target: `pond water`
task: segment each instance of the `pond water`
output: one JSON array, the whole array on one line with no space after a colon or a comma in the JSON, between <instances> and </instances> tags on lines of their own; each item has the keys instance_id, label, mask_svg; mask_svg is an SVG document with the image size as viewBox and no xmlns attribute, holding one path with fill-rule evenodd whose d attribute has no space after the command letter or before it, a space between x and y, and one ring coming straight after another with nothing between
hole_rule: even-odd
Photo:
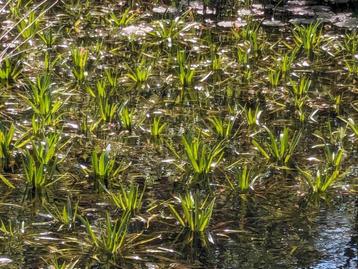
<instances>
[{"instance_id":1,"label":"pond water","mask_svg":"<svg viewBox=\"0 0 358 269\"><path fill-rule=\"evenodd\" d=\"M9 268L337 268L358 268L358 202L357 195L358 173L358 126L358 39L356 14L350 10L287 1L284 5L271 6L265 1L224 1L206 6L198 1L0 1L0 179L0 267ZM196 222L203 216L212 201L213 211L202 231L191 231L181 203L191 192L193 199ZM131 186L139 208L129 211L125 198ZM110 232L119 228L117 235Z\"/></svg>"}]
</instances>

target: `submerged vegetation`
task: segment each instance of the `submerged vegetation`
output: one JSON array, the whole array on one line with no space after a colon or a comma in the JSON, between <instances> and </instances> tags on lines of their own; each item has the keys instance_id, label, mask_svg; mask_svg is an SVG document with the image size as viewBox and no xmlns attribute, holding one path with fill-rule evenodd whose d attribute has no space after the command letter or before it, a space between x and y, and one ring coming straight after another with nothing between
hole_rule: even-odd
<instances>
[{"instance_id":1,"label":"submerged vegetation","mask_svg":"<svg viewBox=\"0 0 358 269\"><path fill-rule=\"evenodd\" d=\"M272 26L277 20L265 18L267 10L255 1L106 1L103 5L93 1L17 1L0 1L0 192L0 263L15 268L183 268L256 268L281 266L296 268L324 267L328 258L335 267L354 268L358 261L347 254L358 250L356 244L343 242L349 236L352 243L357 235L356 222L358 118L358 42L356 30L338 29L321 20ZM326 247L333 236L342 236L340 244Z\"/></svg>"}]
</instances>

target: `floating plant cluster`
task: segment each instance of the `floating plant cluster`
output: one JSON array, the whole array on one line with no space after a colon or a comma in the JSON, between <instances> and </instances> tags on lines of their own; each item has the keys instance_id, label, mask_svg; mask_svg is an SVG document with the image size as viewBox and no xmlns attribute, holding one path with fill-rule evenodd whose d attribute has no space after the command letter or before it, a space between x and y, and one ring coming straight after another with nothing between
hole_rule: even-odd
<instances>
[{"instance_id":1,"label":"floating plant cluster","mask_svg":"<svg viewBox=\"0 0 358 269\"><path fill-rule=\"evenodd\" d=\"M353 30L335 29L319 20L306 25L292 25L276 28L265 27L260 17L242 11L245 25L228 28L218 26L210 19L191 7L179 12L166 1L82 1L18 1L0 1L1 34L0 73L0 215L0 256L0 263L15 268L149 268L200 268L222 268L201 256L217 245L240 244L242 238L253 240L262 236L246 212L277 196L293 202L287 207L256 209L258 222L269 223L288 215L305 214L335 201L348 200L357 195L358 91L358 32ZM306 252L304 243L281 248L280 256L293 257ZM251 1L238 1L237 8L248 10L253 7ZM151 10L159 4L167 12L155 13ZM260 268L255 262L245 268ZM260 218L267 213L272 219Z\"/></svg>"}]
</instances>

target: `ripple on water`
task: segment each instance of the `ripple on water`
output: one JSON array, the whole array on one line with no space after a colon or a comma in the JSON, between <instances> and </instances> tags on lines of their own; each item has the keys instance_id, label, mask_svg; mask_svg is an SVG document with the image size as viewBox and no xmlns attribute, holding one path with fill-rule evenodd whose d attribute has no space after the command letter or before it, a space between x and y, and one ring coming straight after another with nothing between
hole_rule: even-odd
<instances>
[{"instance_id":1,"label":"ripple on water","mask_svg":"<svg viewBox=\"0 0 358 269\"><path fill-rule=\"evenodd\" d=\"M153 31L153 28L147 25L146 25L140 24L142 25L131 25L126 27L121 30L121 34L127 36L143 36L152 31Z\"/></svg>"},{"instance_id":2,"label":"ripple on water","mask_svg":"<svg viewBox=\"0 0 358 269\"><path fill-rule=\"evenodd\" d=\"M353 229L355 219L350 219L341 212L335 211L320 223L320 226L315 243L316 249L324 253L324 257L315 265L315 268L325 269L336 268L357 268L358 262L357 252L358 250L354 243L354 240L357 236L357 231Z\"/></svg>"},{"instance_id":3,"label":"ripple on water","mask_svg":"<svg viewBox=\"0 0 358 269\"><path fill-rule=\"evenodd\" d=\"M13 260L6 257L0 257L0 266L7 265L13 262Z\"/></svg>"}]
</instances>

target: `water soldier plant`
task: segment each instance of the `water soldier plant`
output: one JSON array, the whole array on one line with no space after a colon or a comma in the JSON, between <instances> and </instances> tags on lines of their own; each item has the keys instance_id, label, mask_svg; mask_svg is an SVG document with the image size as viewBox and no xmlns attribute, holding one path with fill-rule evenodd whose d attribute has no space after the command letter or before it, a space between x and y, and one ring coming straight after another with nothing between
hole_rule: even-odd
<instances>
[{"instance_id":1,"label":"water soldier plant","mask_svg":"<svg viewBox=\"0 0 358 269\"><path fill-rule=\"evenodd\" d=\"M53 217L57 222L61 223L60 227L58 229L59 231L63 229L65 227L68 229L72 229L74 226L76 222L77 218L78 206L79 202L73 204L72 200L68 197L67 196L67 201L65 205L62 208L62 209L55 205L51 206L50 203L46 208L47 210Z\"/></svg>"},{"instance_id":2,"label":"water soldier plant","mask_svg":"<svg viewBox=\"0 0 358 269\"><path fill-rule=\"evenodd\" d=\"M358 50L358 32L355 30L351 31L353 32L347 32L344 37L343 40L340 45L343 51L348 53L353 56L357 54Z\"/></svg>"},{"instance_id":3,"label":"water soldier plant","mask_svg":"<svg viewBox=\"0 0 358 269\"><path fill-rule=\"evenodd\" d=\"M143 60L138 65L133 68L131 68L128 66L127 65L128 70L127 77L133 82L135 86L140 86L144 84L149 78L151 74L151 68L150 66L146 66L146 62L147 61Z\"/></svg>"},{"instance_id":4,"label":"water soldier plant","mask_svg":"<svg viewBox=\"0 0 358 269\"><path fill-rule=\"evenodd\" d=\"M116 162L113 156L110 155L110 147L106 147L108 148L104 151L99 151L98 149L94 149L91 156L92 172L92 177L94 181L94 187L97 191L104 189L102 188L109 189L111 181L114 177L118 176L121 171L121 167L120 166L116 168L115 167Z\"/></svg>"},{"instance_id":5,"label":"water soldier plant","mask_svg":"<svg viewBox=\"0 0 358 269\"><path fill-rule=\"evenodd\" d=\"M185 24L183 20L186 16L186 12L183 15L179 17L179 16L174 19L172 19L168 21L160 20L162 21L157 21L154 26L154 30L150 33L150 35L157 38L159 43L160 44L164 44L170 48L174 45L176 45L178 41L177 40L181 33L183 33L188 31L196 24L194 23L190 23L186 25Z\"/></svg>"},{"instance_id":6,"label":"water soldier plant","mask_svg":"<svg viewBox=\"0 0 358 269\"><path fill-rule=\"evenodd\" d=\"M352 130L355 136L358 137L358 123L354 123L356 122L351 118L346 119L348 120L341 118L340 119L346 123L348 127Z\"/></svg>"},{"instance_id":7,"label":"water soldier plant","mask_svg":"<svg viewBox=\"0 0 358 269\"><path fill-rule=\"evenodd\" d=\"M60 119L62 115L58 112L64 103L62 99L54 100L54 93L51 89L51 79L50 75L46 73L46 74L37 77L35 82L29 82L29 97L21 95L24 100L32 109L38 120L47 125L56 125Z\"/></svg>"},{"instance_id":8,"label":"water soldier plant","mask_svg":"<svg viewBox=\"0 0 358 269\"><path fill-rule=\"evenodd\" d=\"M345 176L345 174L341 174L339 170L329 171L326 169L317 169L316 174L313 174L309 171L298 168L299 171L302 176L305 180L313 193L323 193L327 191L335 182L341 179Z\"/></svg>"},{"instance_id":9,"label":"water soldier plant","mask_svg":"<svg viewBox=\"0 0 358 269\"><path fill-rule=\"evenodd\" d=\"M87 87L86 90L95 101L97 110L97 114L100 120L101 121L109 123L112 122L115 118L118 112L119 108L119 104L112 101L111 91L108 86L107 81L108 80L103 79L96 82L96 90L93 90L91 87Z\"/></svg>"},{"instance_id":10,"label":"water soldier plant","mask_svg":"<svg viewBox=\"0 0 358 269\"><path fill-rule=\"evenodd\" d=\"M210 148L207 144L203 143L200 137L192 137L188 135L186 136L182 136L182 143L184 147L184 152L187 158L187 161L191 169L193 176L189 179L188 183L195 182L200 182L208 179L208 175L213 169L216 166L220 163L222 159L224 154L225 144L224 140L218 143L214 146Z\"/></svg>"},{"instance_id":11,"label":"water soldier plant","mask_svg":"<svg viewBox=\"0 0 358 269\"><path fill-rule=\"evenodd\" d=\"M230 138L232 134L232 129L234 124L234 120L229 119L225 121L220 118L219 118L215 116L211 116L213 117L209 117L208 120L211 124L212 125L212 129L219 137L223 139L226 138Z\"/></svg>"},{"instance_id":12,"label":"water soldier plant","mask_svg":"<svg viewBox=\"0 0 358 269\"><path fill-rule=\"evenodd\" d=\"M244 27L242 27L238 32L236 28L232 30L232 33L235 39L239 41L243 41L247 46L249 50L246 52L248 52L253 55L254 59L255 58L260 54L263 49L264 45L264 42L260 42L261 36L261 25L259 22L251 21Z\"/></svg>"},{"instance_id":13,"label":"water soldier plant","mask_svg":"<svg viewBox=\"0 0 358 269\"><path fill-rule=\"evenodd\" d=\"M276 66L279 66L280 72L281 73L283 78L286 78L291 70L292 68L297 55L297 53L295 50L290 53L291 54L287 53L280 57L276 60Z\"/></svg>"},{"instance_id":14,"label":"water soldier plant","mask_svg":"<svg viewBox=\"0 0 358 269\"><path fill-rule=\"evenodd\" d=\"M22 69L21 66L21 62L12 59L6 58L4 60L0 61L0 86L2 82L3 83L8 86L10 83L14 83L18 79L21 74Z\"/></svg>"},{"instance_id":15,"label":"water soldier plant","mask_svg":"<svg viewBox=\"0 0 358 269\"><path fill-rule=\"evenodd\" d=\"M290 87L290 92L293 97L295 101L301 100L301 99L306 97L311 85L312 81L309 79L305 77L301 77L303 78L300 78L299 82L291 80L290 81L291 89Z\"/></svg>"},{"instance_id":16,"label":"water soldier plant","mask_svg":"<svg viewBox=\"0 0 358 269\"><path fill-rule=\"evenodd\" d=\"M295 150L300 140L301 136L301 132L295 133L291 138L290 136L288 127L284 127L283 131L279 135L279 137L276 137L271 130L264 126L265 131L268 136L265 141L261 142L254 138L252 141L253 144L258 150L262 155L264 157L268 160L275 163L280 166L287 166L291 160Z\"/></svg>"},{"instance_id":17,"label":"water soldier plant","mask_svg":"<svg viewBox=\"0 0 358 269\"><path fill-rule=\"evenodd\" d=\"M20 20L18 24L17 23L17 28L24 40L27 40L33 37L37 32L39 28L39 24L41 19L41 17L37 16L34 11L31 11L28 16L27 18L20 18Z\"/></svg>"},{"instance_id":18,"label":"water soldier plant","mask_svg":"<svg viewBox=\"0 0 358 269\"><path fill-rule=\"evenodd\" d=\"M269 69L268 78L271 86L274 88L278 87L279 83L280 85L281 75L281 70L275 69Z\"/></svg>"},{"instance_id":19,"label":"water soldier plant","mask_svg":"<svg viewBox=\"0 0 358 269\"><path fill-rule=\"evenodd\" d=\"M56 168L57 162L55 161L50 165L46 165L40 162L33 156L29 150L26 150L24 154L22 168L23 166L24 175L26 183L26 197L31 198L29 199L36 198L34 199L46 197L48 187L56 182L55 178Z\"/></svg>"},{"instance_id":20,"label":"water soldier plant","mask_svg":"<svg viewBox=\"0 0 358 269\"><path fill-rule=\"evenodd\" d=\"M43 31L37 34L43 42L47 47L48 48L52 48L54 45L58 37L54 35L51 29L47 31Z\"/></svg>"},{"instance_id":21,"label":"water soldier plant","mask_svg":"<svg viewBox=\"0 0 358 269\"><path fill-rule=\"evenodd\" d=\"M198 193L191 194L193 193L189 192L184 195L177 198L179 201L181 206L182 214L171 204L167 204L172 214L182 227L188 229L193 232L197 232L201 233L205 231L209 226L213 211L215 203L215 198L209 200L209 197L207 197L202 201Z\"/></svg>"},{"instance_id":22,"label":"water soldier plant","mask_svg":"<svg viewBox=\"0 0 358 269\"><path fill-rule=\"evenodd\" d=\"M322 30L322 25L320 21L319 21L311 23L307 26L304 25L300 26L301 25L296 25L292 32L294 41L298 47L303 49L308 57L310 58L312 57L314 52L318 50L322 44L324 40Z\"/></svg>"},{"instance_id":23,"label":"water soldier plant","mask_svg":"<svg viewBox=\"0 0 358 269\"><path fill-rule=\"evenodd\" d=\"M84 167L84 171L94 182L94 186L95 190L100 191L104 190L108 191L110 189L112 181L113 181L124 171L130 167L131 163L125 164L127 163L123 162L118 163L116 159L116 154L111 154L111 146L110 144L103 150L99 150L97 147L92 151L91 160L92 167L89 169Z\"/></svg>"},{"instance_id":24,"label":"water soldier plant","mask_svg":"<svg viewBox=\"0 0 358 269\"><path fill-rule=\"evenodd\" d=\"M142 206L142 201L145 190L145 187L140 194L139 190L139 186L132 183L128 188L124 187L123 184L120 187L120 188L119 192L115 193L113 192L109 192L109 196L112 202L119 208L123 211L127 212L128 211L134 213L140 210Z\"/></svg>"},{"instance_id":25,"label":"water soldier plant","mask_svg":"<svg viewBox=\"0 0 358 269\"><path fill-rule=\"evenodd\" d=\"M132 240L130 238L128 234L128 227L130 220L130 212L123 213L120 218L115 220L113 223L109 213L106 211L106 216L105 223L100 227L99 234L91 227L90 223L87 219L80 216L79 217L81 221L85 226L87 231L87 239L90 246L94 247L93 251L100 255L100 259L105 260L103 261L110 259L115 260L124 255L124 252L130 248Z\"/></svg>"},{"instance_id":26,"label":"water soldier plant","mask_svg":"<svg viewBox=\"0 0 358 269\"><path fill-rule=\"evenodd\" d=\"M343 148L339 148L338 150L334 151L331 150L329 146L326 145L324 148L325 162L326 169L333 170L340 170L341 165L343 158L344 152Z\"/></svg>"},{"instance_id":27,"label":"water soldier plant","mask_svg":"<svg viewBox=\"0 0 358 269\"><path fill-rule=\"evenodd\" d=\"M51 268L58 269L75 269L77 264L79 262L78 258L77 260L68 262L64 261L59 261L60 259L56 257L52 257L48 264Z\"/></svg>"},{"instance_id":28,"label":"water soldier plant","mask_svg":"<svg viewBox=\"0 0 358 269\"><path fill-rule=\"evenodd\" d=\"M72 73L76 79L78 83L82 83L86 77L87 75L86 69L88 62L89 53L88 49L75 47L77 48L71 48L71 53L73 66L71 69Z\"/></svg>"},{"instance_id":29,"label":"water soldier plant","mask_svg":"<svg viewBox=\"0 0 358 269\"><path fill-rule=\"evenodd\" d=\"M35 141L32 141L32 150L35 157L38 162L46 166L51 165L53 165L53 163L58 163L57 157L56 155L60 149L60 148L64 146L60 144L60 140L61 138L60 133L50 133L39 143L35 143Z\"/></svg>"},{"instance_id":30,"label":"water soldier plant","mask_svg":"<svg viewBox=\"0 0 358 269\"><path fill-rule=\"evenodd\" d=\"M231 177L227 176L226 177L230 188L234 191L239 191L244 193L249 191L250 188L253 189L253 185L255 182L259 177L259 175L255 175L253 168L249 169L247 164L245 164L238 168L235 172L235 180L229 178Z\"/></svg>"},{"instance_id":31,"label":"water soldier plant","mask_svg":"<svg viewBox=\"0 0 358 269\"><path fill-rule=\"evenodd\" d=\"M252 127L258 126L260 125L259 120L262 113L262 110L260 110L259 106L256 106L255 110L250 107L249 108L243 107L243 111L246 121L247 125L251 128Z\"/></svg>"},{"instance_id":32,"label":"water soldier plant","mask_svg":"<svg viewBox=\"0 0 358 269\"><path fill-rule=\"evenodd\" d=\"M158 237L143 238L142 232L136 233L129 233L129 229L131 217L131 211L123 212L120 218L112 219L108 211L106 213L105 222L100 223L99 229L93 229L89 221L89 220L81 216L79 218L87 230L87 237L86 239L89 250L89 254L91 254L93 258L100 261L100 263L107 264L110 262L120 262L126 259L129 259L131 254L138 248L145 245L154 240Z\"/></svg>"},{"instance_id":33,"label":"water soldier plant","mask_svg":"<svg viewBox=\"0 0 358 269\"><path fill-rule=\"evenodd\" d=\"M12 149L12 143L14 136L15 131L15 127L12 123L10 126L7 131L6 128L0 123L0 172L3 171L9 171L11 167Z\"/></svg>"},{"instance_id":34,"label":"water soldier plant","mask_svg":"<svg viewBox=\"0 0 358 269\"><path fill-rule=\"evenodd\" d=\"M324 165L320 165L316 170L314 175L310 170L305 170L298 167L298 170L300 174L305 180L309 187L312 193L324 193L337 181L342 179L347 176L348 172L343 172L341 168L342 160L343 162L344 152L343 148L339 148L336 150L332 150L330 146L326 144L324 147Z\"/></svg>"},{"instance_id":35,"label":"water soldier plant","mask_svg":"<svg viewBox=\"0 0 358 269\"><path fill-rule=\"evenodd\" d=\"M11 218L6 225L2 219L0 219L1 224L0 227L0 231L3 237L4 236L12 238L15 237L15 236L17 232L14 227L12 223Z\"/></svg>"},{"instance_id":36,"label":"water soldier plant","mask_svg":"<svg viewBox=\"0 0 358 269\"><path fill-rule=\"evenodd\" d=\"M165 130L167 126L167 123L161 123L161 118L159 117L154 117L153 120L151 127L151 135L154 139L158 139L162 134Z\"/></svg>"},{"instance_id":37,"label":"water soldier plant","mask_svg":"<svg viewBox=\"0 0 358 269\"><path fill-rule=\"evenodd\" d=\"M133 124L133 112L129 110L127 106L123 106L120 111L119 113L119 117L122 129L127 130L127 131L132 132Z\"/></svg>"},{"instance_id":38,"label":"water soldier plant","mask_svg":"<svg viewBox=\"0 0 358 269\"><path fill-rule=\"evenodd\" d=\"M192 85L195 74L195 70L190 68L190 64L188 62L188 57L185 53L185 51L178 51L177 54L177 62L179 67L177 73L178 71L178 76L180 83L182 87L182 96L183 94L185 89L191 86Z\"/></svg>"},{"instance_id":39,"label":"water soldier plant","mask_svg":"<svg viewBox=\"0 0 358 269\"><path fill-rule=\"evenodd\" d=\"M127 8L118 16L113 12L110 13L110 21L113 22L116 27L121 27L126 26L130 24L134 23L137 18L137 17L136 13L131 10L131 8Z\"/></svg>"},{"instance_id":40,"label":"water soldier plant","mask_svg":"<svg viewBox=\"0 0 358 269\"><path fill-rule=\"evenodd\" d=\"M67 144L60 144L60 133L51 133L44 137L42 141L37 141L32 137L22 142L24 144L30 141L31 145L31 149L27 148L23 149L22 163L22 167L26 184L25 197L32 199L32 198L47 198L47 188L66 176L65 173L61 175L57 176L58 172L59 172L58 167L61 161L57 155L59 150ZM23 145L18 145L20 149Z\"/></svg>"},{"instance_id":41,"label":"water soldier plant","mask_svg":"<svg viewBox=\"0 0 358 269\"><path fill-rule=\"evenodd\" d=\"M246 50L240 47L238 47L237 50L237 55L236 53L237 59L237 61L241 67L246 67L249 62L249 55L250 55L249 51Z\"/></svg>"}]
</instances>

